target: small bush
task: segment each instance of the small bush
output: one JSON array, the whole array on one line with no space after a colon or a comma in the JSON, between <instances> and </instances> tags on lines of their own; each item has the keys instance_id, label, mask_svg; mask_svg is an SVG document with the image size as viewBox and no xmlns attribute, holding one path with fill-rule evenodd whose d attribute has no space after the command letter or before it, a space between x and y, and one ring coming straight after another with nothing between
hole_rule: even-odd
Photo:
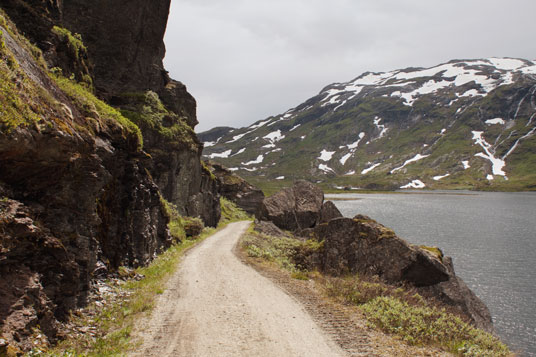
<instances>
[{"instance_id":1,"label":"small bush","mask_svg":"<svg viewBox=\"0 0 536 357\"><path fill-rule=\"evenodd\" d=\"M184 217L183 220L183 224L185 233L187 237L192 237L194 238L199 236L203 230L204 229L204 225L203 221L199 218L188 217Z\"/></svg>"},{"instance_id":2,"label":"small bush","mask_svg":"<svg viewBox=\"0 0 536 357\"><path fill-rule=\"evenodd\" d=\"M415 345L429 344L441 346L451 352L467 356L506 356L510 353L507 347L495 337L466 323L458 317L437 308L423 306L419 307L413 306L394 297L381 296L369 301L361 307L370 322L386 332L396 334L409 343Z\"/></svg>"},{"instance_id":3,"label":"small bush","mask_svg":"<svg viewBox=\"0 0 536 357\"><path fill-rule=\"evenodd\" d=\"M76 33L72 34L68 29L57 26L53 26L52 31L60 40L67 42L71 51L75 58L79 57L81 53L86 53L87 49L83 43L81 35Z\"/></svg>"}]
</instances>

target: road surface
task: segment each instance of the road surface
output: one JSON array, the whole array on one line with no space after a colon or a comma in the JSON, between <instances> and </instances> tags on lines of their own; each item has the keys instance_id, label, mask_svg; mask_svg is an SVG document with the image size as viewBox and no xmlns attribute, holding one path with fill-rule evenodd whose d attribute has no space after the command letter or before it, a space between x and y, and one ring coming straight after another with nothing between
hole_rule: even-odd
<instances>
[{"instance_id":1,"label":"road surface","mask_svg":"<svg viewBox=\"0 0 536 357\"><path fill-rule=\"evenodd\" d=\"M345 356L344 352L321 330L301 305L272 282L241 262L233 253L233 249L241 235L246 231L251 222L239 222L230 224L187 253L177 273L169 280L166 290L160 297L150 318L139 323L137 334L145 341L132 355L137 356L305 356Z\"/></svg>"}]
</instances>

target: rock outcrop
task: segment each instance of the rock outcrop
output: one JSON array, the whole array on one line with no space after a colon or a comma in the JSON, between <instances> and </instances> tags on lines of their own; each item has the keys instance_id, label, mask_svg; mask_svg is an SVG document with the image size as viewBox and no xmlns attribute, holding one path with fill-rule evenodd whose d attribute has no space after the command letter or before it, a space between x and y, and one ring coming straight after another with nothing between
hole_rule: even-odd
<instances>
[{"instance_id":1,"label":"rock outcrop","mask_svg":"<svg viewBox=\"0 0 536 357\"><path fill-rule=\"evenodd\" d=\"M265 194L258 188L252 185L220 164L206 161L205 164L210 172L216 177L219 186L218 190L221 195L234 203L239 207L248 213L254 215L258 215Z\"/></svg>"},{"instance_id":2,"label":"rock outcrop","mask_svg":"<svg viewBox=\"0 0 536 357\"><path fill-rule=\"evenodd\" d=\"M162 206L162 197L174 203L183 215L198 216L208 225L216 225L219 219L219 196L217 182L208 170L203 169L200 160L202 146L193 131L196 121L194 100L181 83L169 79L162 66L164 50L162 40L170 1L142 2L97 2L28 0L8 0L1 3L0 20L0 308L0 339L3 345L26 351L32 347L28 339L32 328L39 327L51 342L56 339L57 323L67 318L72 309L84 305L95 278L101 278L123 266L135 267L147 264L172 242L167 225L169 220ZM113 103L121 112L95 97L95 93ZM43 52L32 46L29 42L37 44ZM18 29L29 37L29 41L22 36Z\"/></svg>"},{"instance_id":3,"label":"rock outcrop","mask_svg":"<svg viewBox=\"0 0 536 357\"><path fill-rule=\"evenodd\" d=\"M288 234L283 231L273 223L269 221L255 221L254 230L259 233L270 236L277 237L289 237L289 234Z\"/></svg>"},{"instance_id":4,"label":"rock outcrop","mask_svg":"<svg viewBox=\"0 0 536 357\"><path fill-rule=\"evenodd\" d=\"M323 202L324 196L322 190L313 184L302 180L295 183L293 187L284 189L263 201L261 209L260 221L256 223L256 230L264 234L275 236L287 236L281 229L293 231L298 236L322 242L321 248L305 252L299 252L293 258L296 264L307 269L318 269L330 275L361 274L378 277L390 284L409 284L423 295L452 307L478 327L493 333L493 327L490 312L486 306L454 272L451 258L445 257L438 248L414 246L397 236L394 231L363 215L358 215L353 218L345 218L331 201Z\"/></svg>"},{"instance_id":5,"label":"rock outcrop","mask_svg":"<svg viewBox=\"0 0 536 357\"><path fill-rule=\"evenodd\" d=\"M292 187L284 189L265 199L262 203L259 216L260 220L272 221L279 228L296 232L312 228L322 221L328 219L342 216L333 203L329 202L324 203L324 193L319 187L305 180L297 180Z\"/></svg>"},{"instance_id":6,"label":"rock outcrop","mask_svg":"<svg viewBox=\"0 0 536 357\"><path fill-rule=\"evenodd\" d=\"M422 294L436 299L459 310L462 314L466 316L478 327L488 331L493 331L490 313L485 305L465 284L460 278L455 275L451 259L443 256L439 249L414 246L401 239L390 229L365 216L359 215L353 218L335 218L326 223L320 224L308 232L310 238L325 242L319 258L321 270L331 275L343 275L349 273L359 273L378 276L387 282L395 284L408 283L417 288Z\"/></svg>"}]
</instances>

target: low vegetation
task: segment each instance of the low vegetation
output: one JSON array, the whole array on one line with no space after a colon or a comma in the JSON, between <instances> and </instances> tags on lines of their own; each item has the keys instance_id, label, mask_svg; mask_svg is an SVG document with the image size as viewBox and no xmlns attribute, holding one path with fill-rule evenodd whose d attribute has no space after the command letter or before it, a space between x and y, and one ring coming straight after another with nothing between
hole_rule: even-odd
<instances>
[{"instance_id":1,"label":"low vegetation","mask_svg":"<svg viewBox=\"0 0 536 357\"><path fill-rule=\"evenodd\" d=\"M56 83L65 94L75 103L77 107L89 121L96 120L101 125L108 125L118 123L125 129L125 135L131 135L136 138L138 150L143 147L143 139L142 134L138 126L121 114L120 112L99 99L90 91L88 87L71 79L66 78L61 75L52 73L51 76Z\"/></svg>"},{"instance_id":2,"label":"low vegetation","mask_svg":"<svg viewBox=\"0 0 536 357\"><path fill-rule=\"evenodd\" d=\"M0 131L7 132L17 127L35 124L41 119L40 114L42 110L35 100L28 93L36 93L36 88L20 68L17 61L5 43L4 32L0 30Z\"/></svg>"},{"instance_id":3,"label":"low vegetation","mask_svg":"<svg viewBox=\"0 0 536 357\"><path fill-rule=\"evenodd\" d=\"M188 236L187 231L190 224L196 225L201 221L197 218L181 217L173 205L162 199L163 208L170 219L169 227L175 240L172 247L155 259L149 266L131 270L122 267L117 274L122 278L130 278L114 285L115 295L121 297L107 305L99 307L101 303L95 302L82 311L73 314L71 320L79 331L91 327L94 331L93 335L85 333L78 333L61 342L53 348L37 347L28 355L57 356L102 356L125 355L129 349L133 348L132 332L136 322L143 316L151 311L154 307L157 297L164 292L164 287L167 281L176 270L181 259L186 251L229 223L234 221L252 219L233 203L225 199L221 199L222 217L217 228L204 228L198 236Z\"/></svg>"},{"instance_id":4,"label":"low vegetation","mask_svg":"<svg viewBox=\"0 0 536 357\"><path fill-rule=\"evenodd\" d=\"M62 40L66 41L69 45L70 50L72 51L75 56L75 58L79 56L81 52L87 52L87 49L84 44L82 38L80 34L72 34L68 29L56 26L53 27L51 32L58 36Z\"/></svg>"},{"instance_id":5,"label":"low vegetation","mask_svg":"<svg viewBox=\"0 0 536 357\"><path fill-rule=\"evenodd\" d=\"M167 110L156 93L152 91L140 93L126 93L120 96L123 103L121 105L121 114L143 129L144 131L149 130L155 131L159 134L158 138L164 138L168 141L166 145L173 145L179 147L188 147L193 150L197 150L197 144L194 131L186 122L185 119L174 113Z\"/></svg>"},{"instance_id":6,"label":"low vegetation","mask_svg":"<svg viewBox=\"0 0 536 357\"><path fill-rule=\"evenodd\" d=\"M346 305L355 305L362 311L370 326L397 336L409 345L432 346L462 356L507 356L512 355L507 347L496 337L472 326L433 301L429 301L421 296L410 286L393 286L385 283L378 278L355 274L343 277L327 276L309 267L314 263L314 257L323 247L322 243L311 241L303 241L288 237L273 237L257 233L251 229L241 240L241 248L254 261L261 264L271 264L287 271L294 279L313 279L328 298Z\"/></svg>"}]
</instances>

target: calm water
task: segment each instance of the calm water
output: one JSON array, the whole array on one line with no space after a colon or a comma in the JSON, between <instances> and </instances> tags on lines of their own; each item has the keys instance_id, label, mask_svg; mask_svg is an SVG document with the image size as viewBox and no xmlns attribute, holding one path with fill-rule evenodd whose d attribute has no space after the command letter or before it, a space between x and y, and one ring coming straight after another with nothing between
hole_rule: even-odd
<instances>
[{"instance_id":1,"label":"calm water","mask_svg":"<svg viewBox=\"0 0 536 357\"><path fill-rule=\"evenodd\" d=\"M366 215L393 229L401 237L412 243L439 246L446 255L453 257L455 271L488 306L492 314L496 330L505 342L515 351L520 351L522 356L536 356L536 193L487 193L435 191L431 193L394 194L355 194L327 195L327 197L350 197L359 199L348 201L333 201L345 216L352 217L358 213Z\"/></svg>"}]
</instances>

